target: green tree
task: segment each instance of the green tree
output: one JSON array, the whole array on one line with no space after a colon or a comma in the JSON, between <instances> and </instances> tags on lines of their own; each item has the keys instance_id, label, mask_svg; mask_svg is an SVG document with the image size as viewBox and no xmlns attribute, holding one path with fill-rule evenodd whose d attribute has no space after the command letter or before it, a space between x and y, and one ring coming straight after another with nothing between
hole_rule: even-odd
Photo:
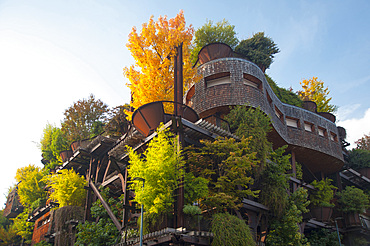
<instances>
[{"instance_id":1,"label":"green tree","mask_svg":"<svg viewBox=\"0 0 370 246\"><path fill-rule=\"evenodd\" d=\"M231 246L237 246L241 245L248 246L253 246L257 244L253 241L253 237L249 227L244 221L235 216L228 213L219 213L214 215L211 226L211 230L214 236L211 246L222 246L226 245Z\"/></svg>"},{"instance_id":2,"label":"green tree","mask_svg":"<svg viewBox=\"0 0 370 246\"><path fill-rule=\"evenodd\" d=\"M40 142L40 145L43 159L48 163L44 167L49 170L54 168L57 166L62 164L62 160L60 156L60 152L69 149L68 141L66 137L61 130L61 129L50 124L47 124L43 131L43 136Z\"/></svg>"},{"instance_id":3,"label":"green tree","mask_svg":"<svg viewBox=\"0 0 370 246\"><path fill-rule=\"evenodd\" d=\"M266 79L272 89L274 93L279 99L281 102L285 103L299 107L302 107L303 103L302 99L296 94L294 93L290 90L283 88L279 87L276 83L271 77L266 74L265 75Z\"/></svg>"},{"instance_id":4,"label":"green tree","mask_svg":"<svg viewBox=\"0 0 370 246\"><path fill-rule=\"evenodd\" d=\"M34 222L27 222L28 217L28 213L29 214L27 210L25 210L20 214L13 220L14 222L14 230L16 231L17 235L21 236L25 241L27 243L31 243L34 225Z\"/></svg>"},{"instance_id":5,"label":"green tree","mask_svg":"<svg viewBox=\"0 0 370 246\"><path fill-rule=\"evenodd\" d=\"M209 194L202 203L211 208L217 207L218 212L224 208L237 209L242 205L242 199L250 195L257 196L258 191L252 191L249 186L253 184L251 173L252 168L259 163L255 159L255 153L250 152L249 139L243 137L240 142L233 139L223 139L221 138L214 141L200 141L204 146L200 148L191 147L186 150L190 171L197 177L203 177L209 181Z\"/></svg>"},{"instance_id":6,"label":"green tree","mask_svg":"<svg viewBox=\"0 0 370 246\"><path fill-rule=\"evenodd\" d=\"M291 170L290 155L284 155L285 150L287 146L284 146L272 152L269 157L269 160L266 167L263 172L261 178L261 192L259 198L260 202L269 207L276 217L280 217L283 213L288 203L288 195L287 191L289 187L289 177L288 170Z\"/></svg>"},{"instance_id":7,"label":"green tree","mask_svg":"<svg viewBox=\"0 0 370 246\"><path fill-rule=\"evenodd\" d=\"M49 184L51 189L54 191L50 193L50 199L54 200L58 202L60 207L69 206L82 206L86 195L86 191L84 188L86 184L86 179L78 174L72 169L71 170L63 169L57 173L48 175L44 180Z\"/></svg>"},{"instance_id":8,"label":"green tree","mask_svg":"<svg viewBox=\"0 0 370 246\"><path fill-rule=\"evenodd\" d=\"M235 51L244 57L248 60L256 64L261 68L263 72L270 67L273 61L274 55L280 51L276 45L271 38L265 36L264 32L259 32L255 34L254 33L253 37L245 40L242 40L236 48Z\"/></svg>"},{"instance_id":9,"label":"green tree","mask_svg":"<svg viewBox=\"0 0 370 246\"><path fill-rule=\"evenodd\" d=\"M286 208L282 217L273 219L270 228L270 230L266 238L266 246L279 246L283 245L290 246L309 246L309 244L302 234L299 231L299 223L301 223L303 218L302 214L308 212L307 206L309 205L309 201L307 199L308 195L307 190L302 188L298 188L289 198L287 208Z\"/></svg>"},{"instance_id":10,"label":"green tree","mask_svg":"<svg viewBox=\"0 0 370 246\"><path fill-rule=\"evenodd\" d=\"M337 232L333 231L332 231L329 229L322 228L320 229L314 230L310 232L307 236L307 238L309 242L312 246L339 246L339 244Z\"/></svg>"},{"instance_id":11,"label":"green tree","mask_svg":"<svg viewBox=\"0 0 370 246\"><path fill-rule=\"evenodd\" d=\"M363 168L370 167L370 150L366 149L358 148L354 149L353 149L348 152L348 163L350 167L356 170Z\"/></svg>"},{"instance_id":12,"label":"green tree","mask_svg":"<svg viewBox=\"0 0 370 246\"><path fill-rule=\"evenodd\" d=\"M236 36L235 26L230 24L227 20L223 19L215 24L210 20L208 21L201 27L195 32L194 47L191 54L191 58L193 65L197 60L199 51L206 45L212 43L216 43L218 42L228 44L231 48L235 48L239 41Z\"/></svg>"},{"instance_id":13,"label":"green tree","mask_svg":"<svg viewBox=\"0 0 370 246\"><path fill-rule=\"evenodd\" d=\"M100 201L98 200L92 204L91 211L92 217L97 220L93 222L85 221L85 223L79 223L77 227L76 241L75 246L87 246L114 245L120 235L120 233L115 226ZM122 215L123 204L122 203L123 197L118 197L120 198L109 196L109 187L100 191L104 199L109 205L112 211L117 218L121 217Z\"/></svg>"},{"instance_id":14,"label":"green tree","mask_svg":"<svg viewBox=\"0 0 370 246\"><path fill-rule=\"evenodd\" d=\"M231 131L235 133L239 138L246 137L246 138L251 137L249 147L251 150L251 152L256 152L256 159L260 162L260 166L255 166L255 172L256 176L263 171L268 155L272 147L271 143L267 140L267 135L271 130L271 121L269 117L262 111L259 108L255 109L251 107L247 107L243 105L238 105L240 106L235 106L225 118L230 124Z\"/></svg>"},{"instance_id":15,"label":"green tree","mask_svg":"<svg viewBox=\"0 0 370 246\"><path fill-rule=\"evenodd\" d=\"M17 243L21 242L20 241L20 237L18 236L11 220L7 219L3 214L3 210L0 210L0 246L5 246Z\"/></svg>"},{"instance_id":16,"label":"green tree","mask_svg":"<svg viewBox=\"0 0 370 246\"><path fill-rule=\"evenodd\" d=\"M303 79L300 83L302 87L302 90L298 91L298 96L303 100L307 100L315 102L317 105L317 111L320 112L327 112L332 113L336 111L337 110L337 106L329 104L332 98L328 96L330 92L328 89L328 87L324 87L324 82L319 80L318 79L317 77L313 77L310 79Z\"/></svg>"},{"instance_id":17,"label":"green tree","mask_svg":"<svg viewBox=\"0 0 370 246\"><path fill-rule=\"evenodd\" d=\"M369 199L368 195L364 193L364 191L358 188L351 186L346 186L346 188L342 191L338 193L339 199L340 200L338 200L341 205L341 211L345 212L346 213L360 213L365 211L369 206Z\"/></svg>"},{"instance_id":18,"label":"green tree","mask_svg":"<svg viewBox=\"0 0 370 246\"><path fill-rule=\"evenodd\" d=\"M40 198L46 198L46 192L44 189L46 184L43 180L44 176L46 175L46 171L40 168L33 165L30 165L25 167L19 168L17 170L15 178L18 183L18 193L21 203L25 208L26 211L29 207L30 209L31 204Z\"/></svg>"},{"instance_id":19,"label":"green tree","mask_svg":"<svg viewBox=\"0 0 370 246\"><path fill-rule=\"evenodd\" d=\"M65 117L62 123L62 132L66 135L67 139L70 143L74 141L89 138L97 135L104 131L103 127L107 120L108 106L99 99L95 99L94 95L90 94L89 98L80 100L76 102L71 106L65 110L64 115Z\"/></svg>"},{"instance_id":20,"label":"green tree","mask_svg":"<svg viewBox=\"0 0 370 246\"><path fill-rule=\"evenodd\" d=\"M140 154L129 148L130 167L128 173L131 180L136 177L145 179L145 190L142 189L142 181L135 180L131 186L135 193L135 201L144 205L145 209L150 213L168 212L171 209L174 201L173 192L178 186L180 178L182 178L183 174L182 168L183 164L183 159L180 148L170 132L165 129L161 129L164 125L160 125L157 132L157 136L148 144L148 147L144 153Z\"/></svg>"}]
</instances>

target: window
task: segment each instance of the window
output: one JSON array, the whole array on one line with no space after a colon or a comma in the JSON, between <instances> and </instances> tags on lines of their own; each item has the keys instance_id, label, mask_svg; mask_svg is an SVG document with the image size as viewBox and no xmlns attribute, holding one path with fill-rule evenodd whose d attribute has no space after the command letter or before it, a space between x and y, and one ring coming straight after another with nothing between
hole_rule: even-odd
<instances>
[{"instance_id":1,"label":"window","mask_svg":"<svg viewBox=\"0 0 370 246\"><path fill-rule=\"evenodd\" d=\"M249 86L253 87L257 89L262 89L262 82L260 80L253 76L248 74L243 74L243 84Z\"/></svg>"},{"instance_id":2,"label":"window","mask_svg":"<svg viewBox=\"0 0 370 246\"><path fill-rule=\"evenodd\" d=\"M272 100L268 92L266 90L266 94L267 100L268 101L271 106L272 104Z\"/></svg>"},{"instance_id":3,"label":"window","mask_svg":"<svg viewBox=\"0 0 370 246\"><path fill-rule=\"evenodd\" d=\"M326 129L319 127L318 126L318 130L319 136L326 137L327 135Z\"/></svg>"},{"instance_id":4,"label":"window","mask_svg":"<svg viewBox=\"0 0 370 246\"><path fill-rule=\"evenodd\" d=\"M229 72L224 72L226 73L221 73L209 76L205 78L206 86L208 88L213 86L225 84L229 84L231 83L230 74Z\"/></svg>"},{"instance_id":5,"label":"window","mask_svg":"<svg viewBox=\"0 0 370 246\"><path fill-rule=\"evenodd\" d=\"M290 127L299 128L299 121L298 119L286 117L286 125Z\"/></svg>"},{"instance_id":6,"label":"window","mask_svg":"<svg viewBox=\"0 0 370 246\"><path fill-rule=\"evenodd\" d=\"M304 126L305 131L312 132L314 132L314 125L312 123L306 122L305 121Z\"/></svg>"},{"instance_id":7,"label":"window","mask_svg":"<svg viewBox=\"0 0 370 246\"><path fill-rule=\"evenodd\" d=\"M330 139L333 141L337 142L338 141L337 136L335 133L331 132L330 133Z\"/></svg>"},{"instance_id":8,"label":"window","mask_svg":"<svg viewBox=\"0 0 370 246\"><path fill-rule=\"evenodd\" d=\"M283 114L275 105L274 110L275 114L283 123Z\"/></svg>"}]
</instances>

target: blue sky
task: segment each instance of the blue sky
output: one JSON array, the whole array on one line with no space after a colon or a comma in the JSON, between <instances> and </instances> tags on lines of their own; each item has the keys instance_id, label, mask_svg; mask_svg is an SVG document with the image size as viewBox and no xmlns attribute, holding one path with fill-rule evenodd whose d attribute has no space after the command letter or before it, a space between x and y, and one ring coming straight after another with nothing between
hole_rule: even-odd
<instances>
[{"instance_id":1,"label":"blue sky","mask_svg":"<svg viewBox=\"0 0 370 246\"><path fill-rule=\"evenodd\" d=\"M13 184L16 168L32 164L40 165L41 154L37 145L42 135L42 130L48 122L58 125L63 118L63 111L77 100L88 97L90 92L112 107L129 102L130 94L125 85L127 81L122 74L122 68L134 63L125 45L132 26L140 28L142 23L147 22L152 14L156 20L161 14L173 18L182 8L187 22L197 28L203 25L207 20L219 21L225 18L234 26L240 40L248 38L257 32L264 31L277 44L281 51L267 72L281 87L292 87L294 91L301 89L299 83L302 79L316 76L329 87L332 103L339 106L337 114L337 124L346 127L350 143L370 132L370 104L368 97L370 82L370 26L370 1L214 1L125 1L79 1L52 1L0 0L0 91L2 140L0 148L2 172L0 174L0 208L5 201L6 188Z\"/></svg>"}]
</instances>

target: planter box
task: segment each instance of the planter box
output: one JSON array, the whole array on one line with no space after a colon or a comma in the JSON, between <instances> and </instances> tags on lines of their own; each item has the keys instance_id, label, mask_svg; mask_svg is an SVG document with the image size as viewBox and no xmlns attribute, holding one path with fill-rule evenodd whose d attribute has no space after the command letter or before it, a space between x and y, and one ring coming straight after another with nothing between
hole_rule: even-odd
<instances>
[{"instance_id":1,"label":"planter box","mask_svg":"<svg viewBox=\"0 0 370 246\"><path fill-rule=\"evenodd\" d=\"M90 140L86 139L84 140L80 140L72 142L71 147L72 151L74 152L80 148L85 149L87 149L88 144L89 146Z\"/></svg>"},{"instance_id":2,"label":"planter box","mask_svg":"<svg viewBox=\"0 0 370 246\"><path fill-rule=\"evenodd\" d=\"M73 152L70 150L66 150L61 152L60 151L60 156L62 160L63 163L67 162L70 158L71 156L72 158Z\"/></svg>"},{"instance_id":3,"label":"planter box","mask_svg":"<svg viewBox=\"0 0 370 246\"><path fill-rule=\"evenodd\" d=\"M346 227L357 227L361 226L361 221L359 215L359 213L351 212L353 213L348 213L344 214L345 224L346 222Z\"/></svg>"},{"instance_id":4,"label":"planter box","mask_svg":"<svg viewBox=\"0 0 370 246\"><path fill-rule=\"evenodd\" d=\"M318 207L310 209L311 217L318 221L324 222L328 222L330 220L333 210L333 208L331 207Z\"/></svg>"},{"instance_id":5,"label":"planter box","mask_svg":"<svg viewBox=\"0 0 370 246\"><path fill-rule=\"evenodd\" d=\"M370 168L366 167L367 168L362 168L358 170L357 171L364 176L370 179Z\"/></svg>"}]
</instances>

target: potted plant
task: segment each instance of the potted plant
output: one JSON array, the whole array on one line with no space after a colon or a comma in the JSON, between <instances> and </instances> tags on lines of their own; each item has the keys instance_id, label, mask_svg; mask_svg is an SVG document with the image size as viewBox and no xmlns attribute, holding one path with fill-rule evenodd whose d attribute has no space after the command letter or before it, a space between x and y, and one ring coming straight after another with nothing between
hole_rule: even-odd
<instances>
[{"instance_id":1,"label":"potted plant","mask_svg":"<svg viewBox=\"0 0 370 246\"><path fill-rule=\"evenodd\" d=\"M335 186L331 184L332 180L327 178L320 181L314 180L311 184L315 189L310 194L309 198L311 206L310 210L312 217L317 219L319 221L325 222L329 221L333 210L334 205L332 202L334 195Z\"/></svg>"},{"instance_id":2,"label":"potted plant","mask_svg":"<svg viewBox=\"0 0 370 246\"><path fill-rule=\"evenodd\" d=\"M200 208L198 206L190 205L185 205L183 209L184 214L185 216L185 220L186 228L192 230L200 230L200 221L202 212Z\"/></svg>"},{"instance_id":3,"label":"potted plant","mask_svg":"<svg viewBox=\"0 0 370 246\"><path fill-rule=\"evenodd\" d=\"M360 217L359 219L359 214L365 212L365 211L369 206L369 197L361 189L351 186L347 186L343 191L338 193L339 199L338 201L340 205L341 205L340 210L344 212L344 215L347 226L360 226L361 224Z\"/></svg>"}]
</instances>

